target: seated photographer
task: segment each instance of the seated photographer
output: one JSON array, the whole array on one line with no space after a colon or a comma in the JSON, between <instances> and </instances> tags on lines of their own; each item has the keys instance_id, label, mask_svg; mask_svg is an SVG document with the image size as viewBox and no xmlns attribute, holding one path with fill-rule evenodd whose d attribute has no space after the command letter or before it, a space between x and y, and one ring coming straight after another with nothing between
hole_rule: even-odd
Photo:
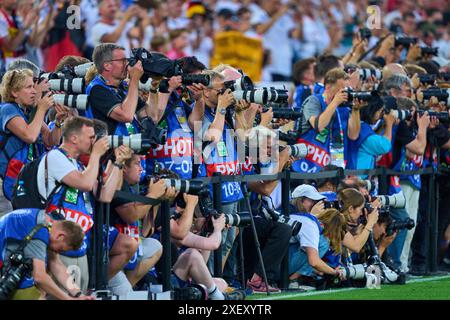
<instances>
[{"instance_id":1,"label":"seated photographer","mask_svg":"<svg viewBox=\"0 0 450 320\"><path fill-rule=\"evenodd\" d=\"M343 235L346 230L346 221L344 215L334 208L324 210L315 215L303 212L291 213L291 218L303 223L300 231L296 237L292 237L289 247L289 270L290 288L297 288L296 283L300 282L305 283L312 278L316 281L319 276L328 275L334 277L338 276L340 280L345 280L344 274L342 269L335 265L331 266L327 263L327 258L330 254L338 256L341 252L341 246Z\"/></svg>"},{"instance_id":2,"label":"seated photographer","mask_svg":"<svg viewBox=\"0 0 450 320\"><path fill-rule=\"evenodd\" d=\"M376 94L361 111L361 129L357 138L349 141L349 147L347 169L373 169L376 165L376 158L387 153L391 150L392 133L392 129L395 123L396 119L392 113L385 114L384 103L382 99ZM381 121L381 119L384 119L384 135L378 134L371 128Z\"/></svg>"},{"instance_id":3,"label":"seated photographer","mask_svg":"<svg viewBox=\"0 0 450 320\"><path fill-rule=\"evenodd\" d=\"M131 291L138 281L145 276L148 272L158 261L162 253L162 247L158 240L151 238L141 238L141 234L139 228L139 222L146 216L153 206L152 205L135 202L125 199L115 197L111 203L111 225L118 229L113 232L112 238L116 237L118 232L134 239L139 246L138 250L130 261L125 267L123 272L122 270L114 277L109 282L109 287L115 294L124 295ZM135 194L135 186L138 185L143 169L141 165L141 156L134 154L130 158L125 161L123 169L123 181L121 191ZM160 180L154 183L152 180L149 184L146 196L153 199L160 199L166 192L166 188L164 180Z\"/></svg>"},{"instance_id":4,"label":"seated photographer","mask_svg":"<svg viewBox=\"0 0 450 320\"><path fill-rule=\"evenodd\" d=\"M26 164L39 157L42 151L42 144L49 147L59 144L61 136L61 127L55 127L51 132L44 121L45 115L49 109L54 103L50 92L43 97L38 96L34 84L32 71L28 69L7 71L2 79L1 90L2 104L0 108L0 176L3 180L3 193L8 200L11 200L12 192L18 175L22 167ZM61 121L66 109L62 106L56 106L57 116Z\"/></svg>"},{"instance_id":5,"label":"seated photographer","mask_svg":"<svg viewBox=\"0 0 450 320\"><path fill-rule=\"evenodd\" d=\"M317 179L316 184L317 191L321 194L326 197L328 201L335 201L337 198L337 188L339 184L339 178L335 177L336 178L331 178ZM339 168L338 167L334 165L326 165L322 170L322 172L329 171L335 171Z\"/></svg>"},{"instance_id":6,"label":"seated photographer","mask_svg":"<svg viewBox=\"0 0 450 320\"><path fill-rule=\"evenodd\" d=\"M104 43L95 47L93 55L93 61L97 70L98 74L89 84L86 89L86 93L89 97L89 105L86 111L86 117L99 119L107 123L108 127L108 132L113 135L129 135L139 133L139 124L136 118L136 113L140 114L140 118L145 118L151 114L151 104L154 94L150 94L146 103L138 97L139 82L144 73L141 61L137 61L135 65L130 66L123 47L110 43ZM127 76L128 72L130 80L128 84L124 81Z\"/></svg>"},{"instance_id":7,"label":"seated photographer","mask_svg":"<svg viewBox=\"0 0 450 320\"><path fill-rule=\"evenodd\" d=\"M323 94L314 94L306 99L303 106L303 116L301 122L301 131L302 133L298 142L306 143L311 150L306 158L295 162L292 167L295 172L316 172L330 163L340 167L344 167L347 160L348 144L348 140L357 138L360 130L359 103L353 105L351 110L346 106L341 106L344 102L348 101L348 93L344 90L348 85L348 75L341 69L336 68L327 72L325 76L325 89Z\"/></svg>"},{"instance_id":8,"label":"seated photographer","mask_svg":"<svg viewBox=\"0 0 450 320\"><path fill-rule=\"evenodd\" d=\"M63 131L63 143L58 147L48 152L40 161L37 173L38 185L38 191L41 197L47 201L46 212L58 211L68 220L78 223L86 234L83 245L79 250L62 253L62 261L68 265L78 265L81 270L80 286L83 292L87 291L88 279L88 272L86 251L89 244L89 232L94 224L93 217L92 193L100 202L110 202L121 181L122 175L120 171L124 162L130 154L121 147L114 150L116 162L109 161L104 171L103 184L97 193L100 160L109 148L108 139L104 133L96 132L102 137L95 142L96 134L93 120L81 117L74 117L64 122ZM109 270L109 277L111 277L121 269L133 255L137 247L131 238L123 236L116 241L116 245L111 251ZM91 154L86 168L77 160L81 154Z\"/></svg>"},{"instance_id":9,"label":"seated photographer","mask_svg":"<svg viewBox=\"0 0 450 320\"><path fill-rule=\"evenodd\" d=\"M149 175L153 171L155 161L159 164L161 168L166 168L177 173L183 179L190 179L194 177L193 172L193 134L189 123L189 119L192 111L190 99L191 95L195 102L194 108L198 108L196 104L202 104L202 91L205 85L194 83L189 86L184 86L182 80L184 76L197 74L207 68L194 57L186 57L181 59L182 63L183 76L177 76L161 81L159 85L158 101L158 108L153 109L151 116L154 123L158 123L160 128L167 130L167 140L164 145L160 145L148 153L146 163L146 171Z\"/></svg>"},{"instance_id":10,"label":"seated photographer","mask_svg":"<svg viewBox=\"0 0 450 320\"><path fill-rule=\"evenodd\" d=\"M351 188L341 190L338 194L338 199L341 204L341 211L346 218L347 222L347 232L346 232L342 242L343 246L357 253L363 248L378 219L378 199L371 203L369 209L365 208L366 201L363 195L356 189Z\"/></svg>"},{"instance_id":11,"label":"seated photographer","mask_svg":"<svg viewBox=\"0 0 450 320\"><path fill-rule=\"evenodd\" d=\"M269 292L281 292L274 284L279 277L279 267L286 253L290 237L293 231L293 227L285 221L275 209L276 205L272 202L272 197L281 199L281 190L279 180L262 180L248 183L248 188L252 191L251 196L251 211L254 217L255 228L261 247L261 252L263 261L269 284ZM280 173L288 164L290 160L288 148L280 149L273 149L279 144L274 141L276 135L271 131L265 131L257 127L251 132L258 136L250 135L249 140L259 140L259 154L255 162L250 164L250 169L244 174L255 174L263 176ZM266 285L263 279L263 273L261 265L256 254L257 250L255 244L254 236L251 228L243 228L244 256L244 268L247 281L247 286L255 292L262 293L267 291ZM269 123L271 119L267 119Z\"/></svg>"},{"instance_id":12,"label":"seated photographer","mask_svg":"<svg viewBox=\"0 0 450 320\"><path fill-rule=\"evenodd\" d=\"M172 269L176 286L181 288L185 287L192 282L204 285L207 290L209 300L227 300L233 297L233 295L229 295L225 292L227 285L221 278L213 278L208 268L207 263L211 251L219 248L222 240L222 231L225 227L225 219L223 214L216 216L212 214L207 217L203 224L204 236L195 234L189 231L183 239L176 239L172 238L172 242L178 247L178 257ZM183 200L177 201L176 212L177 215L183 215L186 197L193 197L195 196L185 195ZM176 219L171 219L171 226L176 223Z\"/></svg>"},{"instance_id":13,"label":"seated photographer","mask_svg":"<svg viewBox=\"0 0 450 320\"><path fill-rule=\"evenodd\" d=\"M0 218L0 272L0 276L5 276L0 283L2 299L23 300L36 300L47 294L51 295L60 300L90 300L94 298L82 295L79 287L73 283L69 272L59 259L58 254L63 251L76 250L82 245L84 235L80 226L72 221L60 220L55 215L55 220L52 219L53 215L46 215L44 210L34 209L22 209L7 213ZM31 275L27 276L18 270L25 263L30 263ZM15 253L23 253L24 260L14 260L18 265L11 264L10 257ZM68 293L62 291L47 272L48 269L62 286L64 286ZM33 237L27 242L23 241L29 234ZM13 288L9 287L12 283L17 283ZM42 228L36 229L41 224ZM19 252L21 246L25 246ZM33 236L32 231L36 232Z\"/></svg>"}]
</instances>

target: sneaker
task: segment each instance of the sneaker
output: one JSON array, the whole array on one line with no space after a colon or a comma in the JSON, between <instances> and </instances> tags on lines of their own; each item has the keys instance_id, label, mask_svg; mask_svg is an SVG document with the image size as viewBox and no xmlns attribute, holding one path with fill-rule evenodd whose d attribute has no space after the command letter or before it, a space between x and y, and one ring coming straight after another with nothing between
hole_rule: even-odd
<instances>
[{"instance_id":1,"label":"sneaker","mask_svg":"<svg viewBox=\"0 0 450 320\"><path fill-rule=\"evenodd\" d=\"M261 280L257 281L252 281L248 280L247 282L247 286L251 288L255 293L267 293L267 288L265 282ZM268 291L271 293L279 293L282 291L278 288L273 286L268 285Z\"/></svg>"},{"instance_id":2,"label":"sneaker","mask_svg":"<svg viewBox=\"0 0 450 320\"><path fill-rule=\"evenodd\" d=\"M225 296L225 300L245 300L246 296L245 291L243 290L235 290L231 292L226 292L222 294Z\"/></svg>"},{"instance_id":3,"label":"sneaker","mask_svg":"<svg viewBox=\"0 0 450 320\"><path fill-rule=\"evenodd\" d=\"M288 289L292 289L295 290L299 288L299 284L297 280L297 279L293 280L290 280L288 287Z\"/></svg>"}]
</instances>

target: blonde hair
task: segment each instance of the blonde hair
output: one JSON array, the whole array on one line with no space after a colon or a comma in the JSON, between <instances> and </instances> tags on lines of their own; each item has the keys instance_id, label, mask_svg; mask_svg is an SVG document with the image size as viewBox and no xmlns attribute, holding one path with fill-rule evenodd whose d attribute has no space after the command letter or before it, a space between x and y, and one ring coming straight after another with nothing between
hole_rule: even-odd
<instances>
[{"instance_id":1,"label":"blonde hair","mask_svg":"<svg viewBox=\"0 0 450 320\"><path fill-rule=\"evenodd\" d=\"M86 83L86 85L90 83L98 74L98 71L95 65L92 65L87 71L84 78Z\"/></svg>"},{"instance_id":2,"label":"blonde hair","mask_svg":"<svg viewBox=\"0 0 450 320\"><path fill-rule=\"evenodd\" d=\"M345 235L346 231L347 220L344 215L344 214L335 209L331 208L320 212L317 217L322 224L324 228L323 232L324 236L330 240L330 247L337 253L341 253L342 249L342 241Z\"/></svg>"},{"instance_id":3,"label":"blonde hair","mask_svg":"<svg viewBox=\"0 0 450 320\"><path fill-rule=\"evenodd\" d=\"M29 77L33 78L33 74L32 70L28 69L11 70L6 72L3 77L1 84L0 90L0 94L2 98L2 102L15 102L15 98L12 94L13 90L15 92L19 91L25 87L25 83L27 78Z\"/></svg>"},{"instance_id":4,"label":"blonde hair","mask_svg":"<svg viewBox=\"0 0 450 320\"><path fill-rule=\"evenodd\" d=\"M343 79L347 80L349 77L348 75L343 69L339 68L333 68L326 73L324 80L324 85L328 85L326 84L332 85L336 84L338 80Z\"/></svg>"}]
</instances>

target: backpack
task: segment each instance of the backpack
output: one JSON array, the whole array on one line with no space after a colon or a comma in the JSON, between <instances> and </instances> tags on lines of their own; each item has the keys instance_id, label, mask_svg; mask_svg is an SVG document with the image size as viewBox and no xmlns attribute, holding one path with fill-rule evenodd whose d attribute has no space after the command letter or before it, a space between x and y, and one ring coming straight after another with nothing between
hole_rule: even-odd
<instances>
[{"instance_id":1,"label":"backpack","mask_svg":"<svg viewBox=\"0 0 450 320\"><path fill-rule=\"evenodd\" d=\"M34 160L31 162L24 165L18 175L16 183L14 187L11 202L13 209L32 208L45 209L57 190L62 185L58 181L46 200L39 194L37 180L39 164L42 158ZM47 153L44 157L45 165L45 190L48 191L48 166Z\"/></svg>"}]
</instances>

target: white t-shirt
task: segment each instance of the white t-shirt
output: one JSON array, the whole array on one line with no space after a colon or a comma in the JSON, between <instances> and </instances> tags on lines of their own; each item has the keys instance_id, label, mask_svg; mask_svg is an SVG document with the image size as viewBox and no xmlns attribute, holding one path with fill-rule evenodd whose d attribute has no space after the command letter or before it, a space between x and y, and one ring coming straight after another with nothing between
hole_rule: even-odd
<instances>
[{"instance_id":1,"label":"white t-shirt","mask_svg":"<svg viewBox=\"0 0 450 320\"><path fill-rule=\"evenodd\" d=\"M74 159L69 160L61 151L57 150L52 150L47 153L46 157L48 157L48 190L45 189L45 157L43 157L39 164L37 176L38 180L38 190L41 196L46 199L54 188L57 180L60 184L63 178L71 172L79 169L76 160Z\"/></svg>"},{"instance_id":2,"label":"white t-shirt","mask_svg":"<svg viewBox=\"0 0 450 320\"><path fill-rule=\"evenodd\" d=\"M94 46L96 46L102 43L101 39L104 35L112 33L116 30L119 25L119 21L115 21L113 25L106 24L102 22L97 22L92 29L92 39ZM133 22L128 22L125 27L120 37L116 42L116 44L121 46L125 48L126 56L130 56L131 52L130 43L129 39L127 35L130 29L133 28Z\"/></svg>"},{"instance_id":3,"label":"white t-shirt","mask_svg":"<svg viewBox=\"0 0 450 320\"><path fill-rule=\"evenodd\" d=\"M318 252L320 236L320 232L318 226L314 221L309 218L303 216L291 214L290 218L298 221L302 223L300 230L296 237L291 237L290 243L294 243L299 242L302 249L303 248L309 247L316 249Z\"/></svg>"},{"instance_id":4,"label":"white t-shirt","mask_svg":"<svg viewBox=\"0 0 450 320\"><path fill-rule=\"evenodd\" d=\"M267 32L263 36L263 47L271 51L271 64L266 67L269 72L283 75L284 76L290 76L292 67L293 51L289 35L291 30L295 28L295 24L290 15L286 14L277 20ZM267 23L271 19L266 13L260 17L260 23Z\"/></svg>"},{"instance_id":5,"label":"white t-shirt","mask_svg":"<svg viewBox=\"0 0 450 320\"><path fill-rule=\"evenodd\" d=\"M86 43L90 46L94 46L93 36L92 38L93 33L89 31L91 31L96 23L100 20L100 16L98 10L98 0L82 0L80 4L80 10L81 20L86 22L86 33L85 31L86 38Z\"/></svg>"}]
</instances>

